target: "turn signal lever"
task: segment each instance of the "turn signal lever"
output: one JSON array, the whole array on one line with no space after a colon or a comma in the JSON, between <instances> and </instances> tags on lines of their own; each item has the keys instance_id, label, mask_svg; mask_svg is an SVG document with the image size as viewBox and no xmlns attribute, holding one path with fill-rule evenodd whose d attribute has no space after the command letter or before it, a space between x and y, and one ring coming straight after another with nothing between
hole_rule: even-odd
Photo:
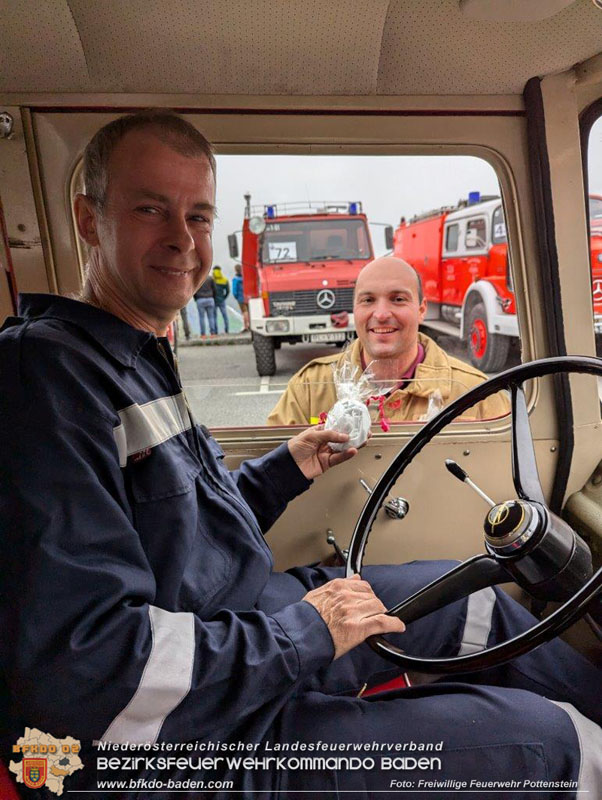
<instances>
[{"instance_id":1,"label":"turn signal lever","mask_svg":"<svg viewBox=\"0 0 602 800\"><path fill-rule=\"evenodd\" d=\"M456 462L451 459L445 459L445 466L452 475L469 486L492 508L497 504L488 496L470 479L468 475Z\"/></svg>"}]
</instances>

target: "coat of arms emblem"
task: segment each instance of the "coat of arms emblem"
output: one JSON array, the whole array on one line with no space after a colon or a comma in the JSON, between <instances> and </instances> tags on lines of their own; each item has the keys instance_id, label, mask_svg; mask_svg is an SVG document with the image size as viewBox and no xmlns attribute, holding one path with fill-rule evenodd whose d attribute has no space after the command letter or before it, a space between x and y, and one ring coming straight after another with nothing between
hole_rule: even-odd
<instances>
[{"instance_id":1,"label":"coat of arms emblem","mask_svg":"<svg viewBox=\"0 0 602 800\"><path fill-rule=\"evenodd\" d=\"M47 777L47 758L23 758L23 781L26 786L30 788L39 788L45 784Z\"/></svg>"}]
</instances>

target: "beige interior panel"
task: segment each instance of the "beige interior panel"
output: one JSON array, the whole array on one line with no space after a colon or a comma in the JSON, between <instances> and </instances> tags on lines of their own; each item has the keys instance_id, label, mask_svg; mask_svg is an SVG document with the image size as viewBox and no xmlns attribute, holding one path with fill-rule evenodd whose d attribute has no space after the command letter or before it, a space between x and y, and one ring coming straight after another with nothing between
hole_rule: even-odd
<instances>
[{"instance_id":1,"label":"beige interior panel","mask_svg":"<svg viewBox=\"0 0 602 800\"><path fill-rule=\"evenodd\" d=\"M444 465L445 458L453 458L489 496L500 502L515 496L511 475L509 442L506 435L499 435L496 442L486 441L482 435L465 436L446 434L438 437L419 454L390 492L390 497L402 496L409 501L410 510L405 520L391 520L381 508L372 531L365 563L393 563L417 559L440 558L462 559L483 552L483 524L488 507L475 493L448 473ZM372 487L406 441L400 437L388 435L371 441L354 459L317 479L308 491L293 501L267 536L278 569L319 560L332 553L332 548L326 542L327 530L332 530L340 547L347 547L360 512L367 499L367 493L359 482L361 477ZM546 493L551 486L557 455L557 443L551 439L535 443L542 484ZM271 445L239 447L229 446L222 440L226 450L228 467L237 466L250 451L254 454L271 449Z\"/></svg>"},{"instance_id":2,"label":"beige interior panel","mask_svg":"<svg viewBox=\"0 0 602 800\"><path fill-rule=\"evenodd\" d=\"M82 0L51 0L33 4L27 0L2 0L0 7L3 31L0 91L127 92L186 92L212 94L305 94L310 95L520 93L529 77L563 70L598 53L602 40L599 12L589 0L575 0L568 7L547 18L529 22L477 20L462 13L458 0L337 0L290 0L286 2L231 0L173 0L104 0L100 4Z\"/></svg>"},{"instance_id":3,"label":"beige interior panel","mask_svg":"<svg viewBox=\"0 0 602 800\"><path fill-rule=\"evenodd\" d=\"M2 108L13 117L14 127L12 138L0 139L0 196L2 200L7 236L14 273L19 291L28 292L37 291L46 292L54 289L51 277L47 271L38 218L28 155L28 149L21 111L18 107L6 107Z\"/></svg>"},{"instance_id":4,"label":"beige interior panel","mask_svg":"<svg viewBox=\"0 0 602 800\"><path fill-rule=\"evenodd\" d=\"M442 93L481 94L487 86L491 92L520 92L530 77L557 72L600 51L602 33L599 15L591 3L577 2L548 18L534 22L476 20L463 16L454 0L439 3L437 10L418 0L412 2L392 2L383 37L378 89L379 93L432 93L435 86Z\"/></svg>"}]
</instances>

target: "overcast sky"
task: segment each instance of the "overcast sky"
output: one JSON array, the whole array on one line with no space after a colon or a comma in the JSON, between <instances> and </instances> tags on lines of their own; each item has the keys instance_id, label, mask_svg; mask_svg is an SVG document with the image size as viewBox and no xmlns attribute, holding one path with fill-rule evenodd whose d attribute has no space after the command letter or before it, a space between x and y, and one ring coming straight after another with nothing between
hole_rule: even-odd
<instances>
[{"instance_id":1,"label":"overcast sky","mask_svg":"<svg viewBox=\"0 0 602 800\"><path fill-rule=\"evenodd\" d=\"M241 229L244 210L244 194L250 191L253 205L275 204L296 201L361 201L369 221L398 225L401 216L409 216L445 205L452 205L472 191L479 191L483 194L500 194L499 185L494 169L486 162L476 157L452 156L259 156L218 155L218 184L217 203L219 216L214 230L214 263L222 265L227 275L232 276L234 263L228 254L227 235ZM589 170L590 192L602 194L602 118L594 126L590 135ZM384 250L384 236L380 227L373 227L372 232L376 254Z\"/></svg>"}]
</instances>

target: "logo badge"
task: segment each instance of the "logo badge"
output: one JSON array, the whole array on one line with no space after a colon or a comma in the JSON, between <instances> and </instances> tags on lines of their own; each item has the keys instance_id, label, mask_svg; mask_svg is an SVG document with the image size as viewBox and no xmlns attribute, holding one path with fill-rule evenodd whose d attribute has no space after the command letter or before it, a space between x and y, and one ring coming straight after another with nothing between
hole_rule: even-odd
<instances>
[{"instance_id":1,"label":"logo badge","mask_svg":"<svg viewBox=\"0 0 602 800\"><path fill-rule=\"evenodd\" d=\"M59 796L63 794L65 781L75 772L85 768L79 756L81 749L81 742L69 736L59 739L36 728L26 727L24 733L12 747L12 754L23 756L21 760L16 759L8 761L8 769L15 777L16 782L33 789L43 787L48 791Z\"/></svg>"},{"instance_id":2,"label":"logo badge","mask_svg":"<svg viewBox=\"0 0 602 800\"><path fill-rule=\"evenodd\" d=\"M501 523L505 522L508 517L510 512L508 504L504 503L504 504L494 507L490 512L488 516L489 521L493 529L494 528Z\"/></svg>"},{"instance_id":3,"label":"logo badge","mask_svg":"<svg viewBox=\"0 0 602 800\"><path fill-rule=\"evenodd\" d=\"M325 289L318 292L316 300L318 306L323 309L329 309L333 307L336 299L335 294L331 289Z\"/></svg>"},{"instance_id":4,"label":"logo badge","mask_svg":"<svg viewBox=\"0 0 602 800\"><path fill-rule=\"evenodd\" d=\"M30 788L39 788L45 784L47 777L47 759L43 758L23 758L23 781L26 786Z\"/></svg>"},{"instance_id":5,"label":"logo badge","mask_svg":"<svg viewBox=\"0 0 602 800\"><path fill-rule=\"evenodd\" d=\"M602 301L602 279L597 279L593 281L593 296L594 302L598 302Z\"/></svg>"}]
</instances>

